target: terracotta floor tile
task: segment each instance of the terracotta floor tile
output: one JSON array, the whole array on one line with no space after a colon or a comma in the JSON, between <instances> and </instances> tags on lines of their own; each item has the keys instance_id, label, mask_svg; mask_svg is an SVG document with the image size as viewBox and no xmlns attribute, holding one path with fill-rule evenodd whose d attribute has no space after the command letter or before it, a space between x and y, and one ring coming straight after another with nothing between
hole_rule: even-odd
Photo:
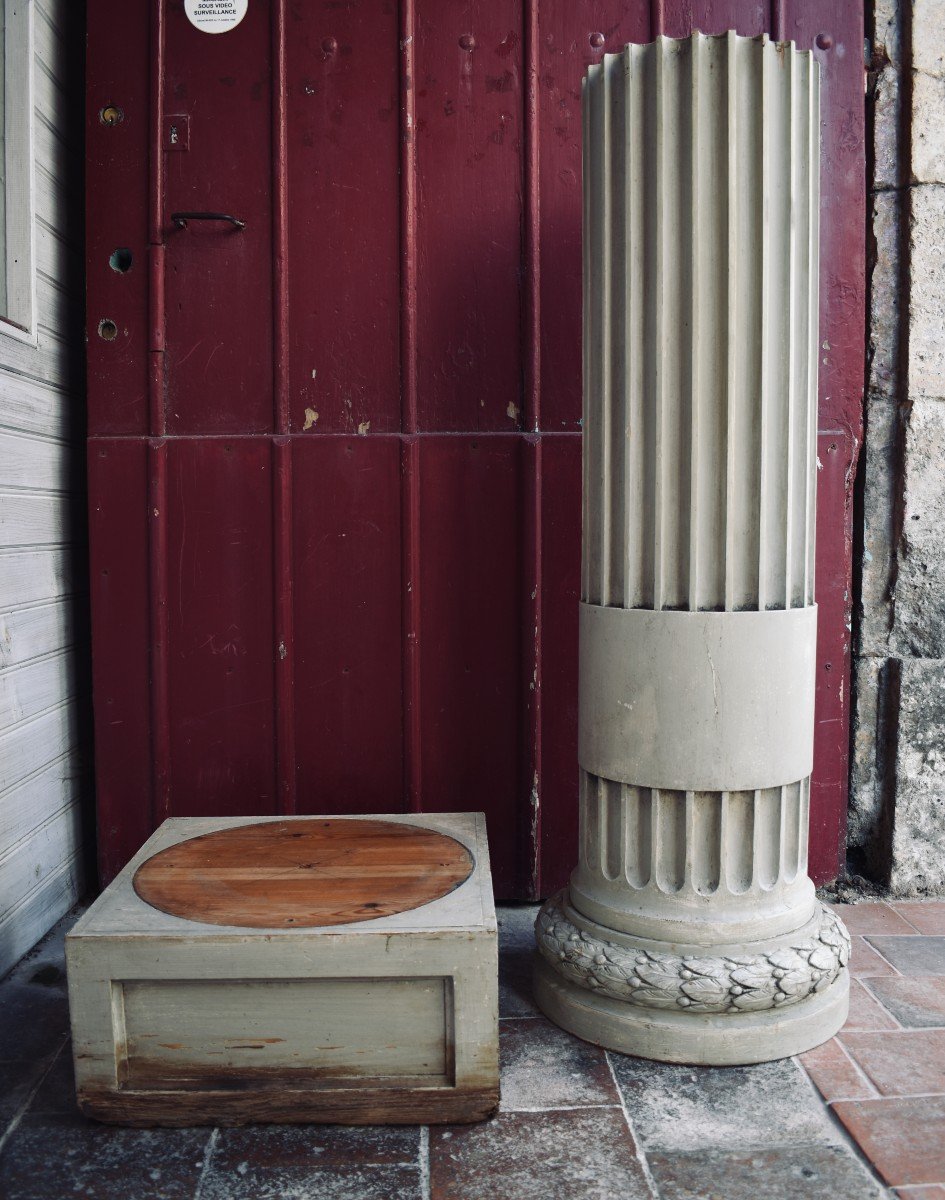
<instances>
[{"instance_id":1,"label":"terracotta floor tile","mask_svg":"<svg viewBox=\"0 0 945 1200\"><path fill-rule=\"evenodd\" d=\"M895 936L869 935L867 939L869 945L877 951L903 975L917 975L922 976L945 975L945 936Z\"/></svg>"},{"instance_id":2,"label":"terracotta floor tile","mask_svg":"<svg viewBox=\"0 0 945 1200\"><path fill-rule=\"evenodd\" d=\"M501 1110L547 1109L607 1104L619 1105L620 1099L603 1050L568 1034L541 1017L503 1021L500 1026Z\"/></svg>"},{"instance_id":3,"label":"terracotta floor tile","mask_svg":"<svg viewBox=\"0 0 945 1200\"><path fill-rule=\"evenodd\" d=\"M897 1021L867 989L858 979L852 979L850 993L850 1011L847 1021L843 1027L845 1031L868 1031L897 1028ZM893 982L898 982L898 977L891 977ZM883 977L877 977L879 982L883 981Z\"/></svg>"},{"instance_id":4,"label":"terracotta floor tile","mask_svg":"<svg viewBox=\"0 0 945 1200\"><path fill-rule=\"evenodd\" d=\"M921 933L928 935L945 935L945 901L895 901L892 906Z\"/></svg>"},{"instance_id":5,"label":"terracotta floor tile","mask_svg":"<svg viewBox=\"0 0 945 1200\"><path fill-rule=\"evenodd\" d=\"M884 1006L893 1014L900 1024L908 1028L945 1027L945 976L924 977L899 977L879 978L870 981L870 986Z\"/></svg>"},{"instance_id":6,"label":"terracotta floor tile","mask_svg":"<svg viewBox=\"0 0 945 1200\"><path fill-rule=\"evenodd\" d=\"M834 1111L887 1183L893 1186L932 1184L945 1179L945 1096L902 1099L881 1099L838 1102L834 1107Z\"/></svg>"},{"instance_id":7,"label":"terracotta floor tile","mask_svg":"<svg viewBox=\"0 0 945 1200\"><path fill-rule=\"evenodd\" d=\"M925 1186L898 1188L896 1194L900 1200L945 1200L945 1185L934 1184Z\"/></svg>"},{"instance_id":8,"label":"terracotta floor tile","mask_svg":"<svg viewBox=\"0 0 945 1200\"><path fill-rule=\"evenodd\" d=\"M797 1146L741 1151L701 1151L675 1155L659 1154L650 1157L649 1162L661 1200L758 1200L763 1197L773 1200L881 1200L889 1194L847 1147Z\"/></svg>"},{"instance_id":9,"label":"terracotta floor tile","mask_svg":"<svg viewBox=\"0 0 945 1200\"><path fill-rule=\"evenodd\" d=\"M587 1109L562 1112L502 1113L490 1122L478 1125L430 1128L430 1200L586 1200L650 1200L651 1194L621 1109Z\"/></svg>"},{"instance_id":10,"label":"terracotta floor tile","mask_svg":"<svg viewBox=\"0 0 945 1200\"><path fill-rule=\"evenodd\" d=\"M830 1041L800 1056L801 1063L826 1101L831 1102L841 1099L855 1099L873 1097L876 1093L859 1071L836 1039Z\"/></svg>"},{"instance_id":11,"label":"terracotta floor tile","mask_svg":"<svg viewBox=\"0 0 945 1200\"><path fill-rule=\"evenodd\" d=\"M905 1096L929 1093L945 1093L945 1030L929 1030L889 1031L874 1033L842 1033L839 1040L883 1095Z\"/></svg>"},{"instance_id":12,"label":"terracotta floor tile","mask_svg":"<svg viewBox=\"0 0 945 1200\"><path fill-rule=\"evenodd\" d=\"M851 975L855 977L868 977L897 974L896 970L867 942L864 936L855 934L851 936L852 950L850 964Z\"/></svg>"},{"instance_id":13,"label":"terracotta floor tile","mask_svg":"<svg viewBox=\"0 0 945 1200\"><path fill-rule=\"evenodd\" d=\"M905 918L889 905L883 902L864 902L855 904L836 904L829 906L835 911L851 934L914 934L915 930Z\"/></svg>"}]
</instances>

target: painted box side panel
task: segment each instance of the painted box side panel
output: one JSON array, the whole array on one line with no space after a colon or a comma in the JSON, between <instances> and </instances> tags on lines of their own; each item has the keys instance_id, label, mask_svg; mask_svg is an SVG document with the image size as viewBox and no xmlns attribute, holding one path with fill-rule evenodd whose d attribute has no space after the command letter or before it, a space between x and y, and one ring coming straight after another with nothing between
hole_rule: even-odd
<instances>
[{"instance_id":1,"label":"painted box side panel","mask_svg":"<svg viewBox=\"0 0 945 1200\"><path fill-rule=\"evenodd\" d=\"M165 822L72 929L66 945L77 1086L82 1110L102 1120L145 1125L228 1124L259 1120L373 1123L465 1121L491 1116L498 1099L497 931L484 822L481 813L396 816L393 820L421 824L457 838L472 854L476 868L460 886L438 899L405 912L325 929L260 930L205 924L172 916L144 903L133 890L134 870L157 851L192 837L240 824L240 818L172 819Z\"/></svg>"}]
</instances>

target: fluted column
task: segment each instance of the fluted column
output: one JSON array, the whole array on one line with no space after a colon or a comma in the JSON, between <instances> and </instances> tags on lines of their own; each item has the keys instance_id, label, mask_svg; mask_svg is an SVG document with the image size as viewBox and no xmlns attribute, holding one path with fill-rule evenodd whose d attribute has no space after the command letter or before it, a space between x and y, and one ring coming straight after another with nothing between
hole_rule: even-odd
<instances>
[{"instance_id":1,"label":"fluted column","mask_svg":"<svg viewBox=\"0 0 945 1200\"><path fill-rule=\"evenodd\" d=\"M568 891L548 902L538 921L537 995L543 1009L566 1028L616 1049L679 1062L749 1062L795 1053L830 1037L846 1017L848 937L839 922L817 902L806 871L816 626L813 571L817 408L819 103L818 70L809 51L732 34L630 46L589 69L584 90L584 473L579 744L581 830L578 860Z\"/></svg>"}]
</instances>

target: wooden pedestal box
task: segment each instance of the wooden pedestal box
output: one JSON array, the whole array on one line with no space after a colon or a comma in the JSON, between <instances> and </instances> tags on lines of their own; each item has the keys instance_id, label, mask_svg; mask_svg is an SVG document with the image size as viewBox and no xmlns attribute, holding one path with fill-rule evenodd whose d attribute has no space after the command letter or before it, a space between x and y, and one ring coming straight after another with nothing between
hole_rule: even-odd
<instances>
[{"instance_id":1,"label":"wooden pedestal box","mask_svg":"<svg viewBox=\"0 0 945 1200\"><path fill-rule=\"evenodd\" d=\"M177 1126L258 1122L432 1123L473 1121L489 1117L498 1104L497 997L497 934L484 820L482 814L334 818L168 819L85 914L66 940L78 1101L86 1115L116 1124Z\"/></svg>"}]
</instances>

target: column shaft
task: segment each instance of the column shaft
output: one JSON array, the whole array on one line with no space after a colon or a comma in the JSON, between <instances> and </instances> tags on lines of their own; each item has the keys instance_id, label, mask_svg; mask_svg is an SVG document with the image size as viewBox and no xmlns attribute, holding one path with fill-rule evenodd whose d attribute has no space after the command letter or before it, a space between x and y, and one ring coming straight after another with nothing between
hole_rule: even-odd
<instances>
[{"instance_id":1,"label":"column shaft","mask_svg":"<svg viewBox=\"0 0 945 1200\"><path fill-rule=\"evenodd\" d=\"M817 906L806 871L815 656L814 551L818 335L819 75L809 51L733 34L631 46L589 68L584 91L584 471L580 713L580 849L570 888L539 921L539 948L560 976L601 995L607 979L588 982L567 947L608 936L614 946L658 956L717 954L719 979L760 954L764 964L784 944L818 942L805 959L810 992L776 999L777 985L755 1008L803 1002L820 1014L808 1030L753 1039L755 1057L775 1056L832 1026L846 1001L845 932ZM611 1045L647 1054L618 1005ZM563 1025L562 1002L543 966L538 997ZM740 984L730 981L731 994L708 1012L742 1012ZM669 1006L695 1013L689 998L672 986ZM703 1048L703 1061L734 1061ZM625 999L622 982L606 994Z\"/></svg>"}]
</instances>

